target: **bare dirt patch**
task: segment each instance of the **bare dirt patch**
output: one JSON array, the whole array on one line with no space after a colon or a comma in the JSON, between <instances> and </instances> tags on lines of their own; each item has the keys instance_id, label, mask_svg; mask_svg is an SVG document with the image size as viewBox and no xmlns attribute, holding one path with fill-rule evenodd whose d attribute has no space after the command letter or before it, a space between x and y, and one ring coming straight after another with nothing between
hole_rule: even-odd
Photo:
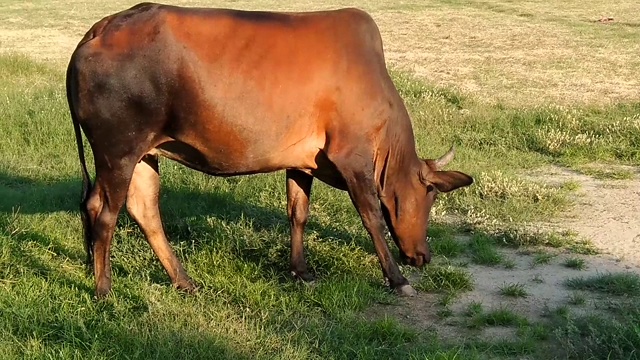
<instances>
[{"instance_id":1,"label":"bare dirt patch","mask_svg":"<svg viewBox=\"0 0 640 360\"><path fill-rule=\"evenodd\" d=\"M534 265L535 255L508 249L500 249L503 253L516 264L514 268L508 269L501 266L492 267L477 265L469 265L467 269L474 277L474 290L460 294L447 308L441 304L442 294L420 292L415 298L400 298L397 304L389 305L378 304L367 310L365 314L367 318L393 317L409 327L425 331L436 331L442 339L457 342L467 339L473 339L490 341L516 339L518 326L490 326L472 327L470 318L467 313L471 304L480 304L484 312L505 309L525 318L531 323L542 323L551 311L565 306L575 314L584 314L599 311L598 303L601 297L588 293L577 293L585 297L585 304L571 304L571 296L576 292L566 287L565 283L568 279L576 277L588 277L603 273L612 273L632 271L640 272L637 267L607 256L592 256L569 254L565 252L556 253L549 264ZM521 284L527 293L526 297L516 298L509 297L500 293L500 288L509 284ZM570 269L564 265L567 258L583 258L588 266L583 270ZM450 312L445 315L446 309Z\"/></svg>"},{"instance_id":2,"label":"bare dirt patch","mask_svg":"<svg viewBox=\"0 0 640 360\"><path fill-rule=\"evenodd\" d=\"M640 183L637 178L638 169L634 167L614 166L607 166L606 169L623 170L634 174L632 179L624 180L599 180L565 168L557 167L549 167L538 170L530 175L535 179L541 181L562 183L572 181L579 183L581 187L578 191L575 205L570 213L555 225L572 230L593 242L600 251L622 261L629 266L640 267Z\"/></svg>"},{"instance_id":3,"label":"bare dirt patch","mask_svg":"<svg viewBox=\"0 0 640 360\"><path fill-rule=\"evenodd\" d=\"M574 313L583 314L601 311L600 297L591 293L577 293L564 286L567 280L574 277L588 277L604 273L632 272L640 274L640 185L636 174L632 180L599 180L562 167L548 167L529 174L529 178L550 183L578 182L581 186L577 195L577 204L569 214L553 223L541 225L541 227L576 231L580 236L591 240L602 254L596 255L579 255L556 249L499 249L506 258L512 260L515 266L509 269L502 266L483 266L471 264L465 269L473 274L474 290L459 295L449 306L450 316L443 316L442 294L420 292L417 297L408 299L404 298L394 305L377 305L368 310L366 315L370 317L393 317L414 328L437 331L441 338L454 341L470 338L481 340L503 339L507 340L516 336L517 326L506 326L469 328L466 313L472 303L481 304L484 310L506 309L526 318L529 322L543 322L550 311L565 306ZM500 287L510 284L521 284L527 293L526 297L514 298L500 294ZM568 258L584 260L586 267L582 271L565 266ZM536 264L536 251L542 251L553 255L547 264ZM574 296L584 296L585 304L573 304L570 298ZM638 172L638 168L622 167L626 171Z\"/></svg>"}]
</instances>

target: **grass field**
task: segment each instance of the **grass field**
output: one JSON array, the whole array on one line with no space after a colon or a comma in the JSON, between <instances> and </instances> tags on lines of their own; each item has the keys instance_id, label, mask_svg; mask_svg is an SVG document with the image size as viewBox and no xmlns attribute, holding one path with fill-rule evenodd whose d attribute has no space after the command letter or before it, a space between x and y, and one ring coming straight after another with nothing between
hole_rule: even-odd
<instances>
[{"instance_id":1,"label":"grass field","mask_svg":"<svg viewBox=\"0 0 640 360\"><path fill-rule=\"evenodd\" d=\"M383 284L373 246L346 194L319 183L314 184L310 223L305 234L310 268L320 279L313 287L291 281L288 274L288 226L283 173L222 179L199 174L167 160L161 162L163 215L168 235L186 268L201 288L195 296L175 292L134 222L124 213L119 220L112 253L114 292L106 301L93 301L93 278L85 271L78 206L80 181L75 143L64 92L64 65L80 36L96 19L133 4L119 0L98 5L80 0L56 1L5 1L0 7L0 329L0 358L97 358L369 359L396 358L427 359L523 358L638 358L640 313L637 275L629 274L573 279L566 287L577 290L571 303L582 305L584 294L600 303L595 313L573 315L564 308L550 309L544 321L532 321L507 309L489 310L478 304L469 308L460 330L502 326L518 328L516 339L470 337L451 342L436 330L422 331L392 317L364 316L377 304L402 304ZM473 276L465 268L466 261L488 267L513 266L501 253L502 244L511 247L545 245L588 253L588 243L564 233L528 233L526 225L559 217L571 206L576 184L545 185L520 176L525 171L558 164L587 174L593 164L640 166L640 12L635 1L620 1L610 8L597 1L562 1L552 10L545 1L441 1L427 3L406 1L348 3L371 11L382 31L393 78L411 113L420 154L435 158L455 143L459 153L449 168L462 170L477 178L473 187L439 198L430 235L436 264L422 271L403 268L421 290L441 299L435 324L450 316L449 304L460 293L473 289ZM252 8L309 10L347 5L339 0L330 3L253 1L211 2L180 1L175 3ZM526 299L528 292L522 284L496 281L495 288L506 296ZM573 257L565 266L582 270L586 265ZM553 260L539 252L535 267ZM612 24L593 22L603 16L614 17ZM462 235L471 239L467 244L457 240Z\"/></svg>"}]
</instances>

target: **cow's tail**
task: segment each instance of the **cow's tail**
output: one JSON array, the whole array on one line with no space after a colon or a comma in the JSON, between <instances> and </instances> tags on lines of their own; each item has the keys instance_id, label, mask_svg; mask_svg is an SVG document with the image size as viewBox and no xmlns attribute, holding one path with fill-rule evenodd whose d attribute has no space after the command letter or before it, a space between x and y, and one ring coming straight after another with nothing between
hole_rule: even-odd
<instances>
[{"instance_id":1,"label":"cow's tail","mask_svg":"<svg viewBox=\"0 0 640 360\"><path fill-rule=\"evenodd\" d=\"M84 243L87 256L87 265L91 265L93 261L93 255L92 226L89 216L87 206L87 200L92 188L91 180L86 163L82 134L74 102L74 95L77 91L77 76L74 64L73 56L67 69L66 78L66 93L72 121L74 129L82 175L82 191L81 196L80 209L84 233Z\"/></svg>"},{"instance_id":2,"label":"cow's tail","mask_svg":"<svg viewBox=\"0 0 640 360\"><path fill-rule=\"evenodd\" d=\"M87 265L91 266L93 262L93 251L92 222L90 218L87 206L88 198L92 190L92 185L86 162L82 134L74 97L78 95L78 89L77 58L81 49L85 44L101 35L105 29L116 16L112 15L104 18L93 25L80 41L71 57L66 74L66 95L74 128L82 174L82 192L81 196L80 209L84 232L84 243L87 256Z\"/></svg>"}]
</instances>

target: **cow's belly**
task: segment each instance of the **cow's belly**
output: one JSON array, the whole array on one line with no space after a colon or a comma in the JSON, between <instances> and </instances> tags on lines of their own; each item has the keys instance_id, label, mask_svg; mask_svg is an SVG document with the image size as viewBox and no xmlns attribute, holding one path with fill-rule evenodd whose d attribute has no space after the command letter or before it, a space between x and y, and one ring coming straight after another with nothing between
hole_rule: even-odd
<instances>
[{"instance_id":1,"label":"cow's belly","mask_svg":"<svg viewBox=\"0 0 640 360\"><path fill-rule=\"evenodd\" d=\"M318 169L317 160L321 149L307 141L292 145L284 149L273 149L267 152L251 152L237 153L235 149L217 146L197 147L182 141L172 139L157 146L151 153L155 153L178 162L188 167L211 175L228 176L271 172L286 169L300 169L308 172Z\"/></svg>"}]
</instances>

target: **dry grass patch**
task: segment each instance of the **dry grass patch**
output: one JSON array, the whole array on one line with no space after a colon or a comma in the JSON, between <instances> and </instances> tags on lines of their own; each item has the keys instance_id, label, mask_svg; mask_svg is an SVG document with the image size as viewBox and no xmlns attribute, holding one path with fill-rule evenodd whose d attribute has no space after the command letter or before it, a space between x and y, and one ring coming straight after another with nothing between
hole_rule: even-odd
<instances>
[{"instance_id":1,"label":"dry grass patch","mask_svg":"<svg viewBox=\"0 0 640 360\"><path fill-rule=\"evenodd\" d=\"M640 49L640 18L635 0L622 0L615 7L592 1L588 5L581 1L567 0L553 7L542 1L526 1L515 3L495 0L481 1L443 1L427 4L417 1L393 1L383 3L371 0L361 0L354 3L340 0L318 2L306 1L243 0L206 2L178 0L171 3L178 5L292 11L315 10L354 6L369 11L378 23L384 40L387 59L398 66L411 70L430 82L438 85L458 88L488 102L533 105L550 102L567 104L584 103L609 104L613 102L638 99L640 61L637 56ZM72 0L26 3L16 0L9 0L0 16L0 51L25 53L36 59L51 61L60 66L64 66L74 46L91 24L104 16L126 8L138 2L118 0L96 4L85 0ZM615 20L605 25L593 21L603 16L611 16Z\"/></svg>"}]
</instances>

